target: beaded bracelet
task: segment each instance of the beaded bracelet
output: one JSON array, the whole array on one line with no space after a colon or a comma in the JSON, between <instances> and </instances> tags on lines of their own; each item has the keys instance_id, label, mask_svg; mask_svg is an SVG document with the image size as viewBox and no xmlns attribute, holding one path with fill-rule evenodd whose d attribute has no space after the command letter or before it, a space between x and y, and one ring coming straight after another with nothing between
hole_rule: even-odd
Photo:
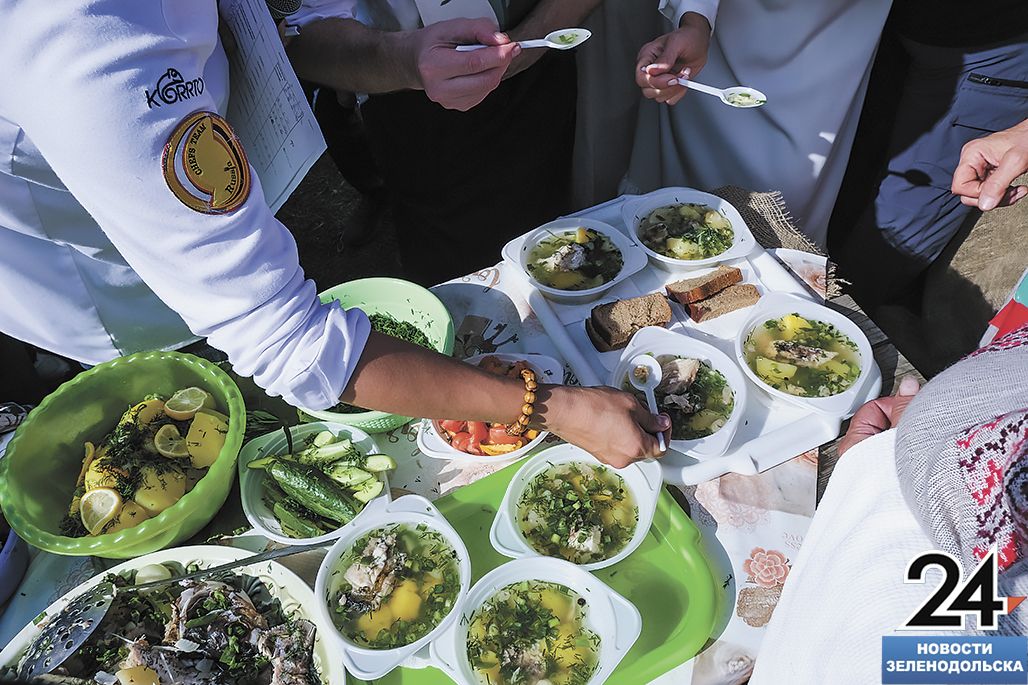
<instances>
[{"instance_id":1,"label":"beaded bracelet","mask_svg":"<svg viewBox=\"0 0 1028 685\"><path fill-rule=\"evenodd\" d=\"M513 436L520 436L527 430L531 420L531 416L534 412L534 403L536 399L535 392L538 388L534 371L527 369L521 370L521 376L525 383L524 403L521 408L521 414L515 423L510 424L506 428L506 434Z\"/></svg>"}]
</instances>

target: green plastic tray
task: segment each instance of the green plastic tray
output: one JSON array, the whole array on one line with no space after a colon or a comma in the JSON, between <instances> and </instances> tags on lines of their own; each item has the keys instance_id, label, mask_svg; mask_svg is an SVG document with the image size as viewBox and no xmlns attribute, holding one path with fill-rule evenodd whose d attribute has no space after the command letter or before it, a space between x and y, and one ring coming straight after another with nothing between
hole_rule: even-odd
<instances>
[{"instance_id":1,"label":"green plastic tray","mask_svg":"<svg viewBox=\"0 0 1028 685\"><path fill-rule=\"evenodd\" d=\"M640 685L656 678L695 656L707 641L715 626L720 593L708 562L700 547L700 531L666 490L661 493L650 532L640 547L625 560L611 567L593 573L636 605L642 615L643 627L639 639L607 681L608 685ZM462 537L471 556L473 583L494 568L509 560L496 552L489 543L489 528L507 487L521 464L517 463L435 501L436 505ZM450 685L453 681L437 668L398 668L385 677L370 681L377 685Z\"/></svg>"}]
</instances>

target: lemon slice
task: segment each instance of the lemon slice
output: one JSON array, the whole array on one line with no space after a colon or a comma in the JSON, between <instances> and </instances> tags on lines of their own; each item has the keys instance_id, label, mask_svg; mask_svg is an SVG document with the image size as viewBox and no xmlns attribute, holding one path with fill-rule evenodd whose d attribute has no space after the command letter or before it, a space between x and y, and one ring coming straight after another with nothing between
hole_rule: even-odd
<instances>
[{"instance_id":1,"label":"lemon slice","mask_svg":"<svg viewBox=\"0 0 1028 685\"><path fill-rule=\"evenodd\" d=\"M177 426L170 424L161 427L154 436L154 445L159 454L166 457L175 459L186 458L190 456L185 438L179 432Z\"/></svg>"},{"instance_id":2,"label":"lemon slice","mask_svg":"<svg viewBox=\"0 0 1028 685\"><path fill-rule=\"evenodd\" d=\"M190 419L203 407L213 408L214 404L213 399L205 390L197 387L190 387L177 391L164 405L164 413L172 419L182 421Z\"/></svg>"},{"instance_id":3,"label":"lemon slice","mask_svg":"<svg viewBox=\"0 0 1028 685\"><path fill-rule=\"evenodd\" d=\"M109 488L96 488L85 493L80 502L80 514L84 527L93 535L99 534L108 523L118 516L121 511L123 502L121 496L116 490Z\"/></svg>"}]
</instances>

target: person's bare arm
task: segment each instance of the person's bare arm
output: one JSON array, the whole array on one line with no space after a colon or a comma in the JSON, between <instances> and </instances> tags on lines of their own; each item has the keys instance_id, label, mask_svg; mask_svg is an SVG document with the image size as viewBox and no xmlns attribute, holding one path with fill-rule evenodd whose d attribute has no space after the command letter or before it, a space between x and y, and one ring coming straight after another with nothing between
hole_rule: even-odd
<instances>
[{"instance_id":1,"label":"person's bare arm","mask_svg":"<svg viewBox=\"0 0 1028 685\"><path fill-rule=\"evenodd\" d=\"M561 29L578 27L589 14L600 4L601 0L540 0L519 25L508 32L510 39L516 41L543 38L550 32ZM531 49L524 52L514 60L504 77L507 78L526 69L540 59L546 51L545 49Z\"/></svg>"},{"instance_id":2,"label":"person's bare arm","mask_svg":"<svg viewBox=\"0 0 1028 685\"><path fill-rule=\"evenodd\" d=\"M423 89L429 98L448 108L466 110L476 105L497 86L513 59L522 51L485 19L445 21L414 31L384 31L366 26L353 19L324 19L305 25L300 35L290 42L287 51L295 71L301 78L342 91L380 93L409 89ZM472 52L457 52L455 45L475 43L491 46Z\"/></svg>"},{"instance_id":3,"label":"person's bare arm","mask_svg":"<svg viewBox=\"0 0 1028 685\"><path fill-rule=\"evenodd\" d=\"M347 387L339 398L345 402L402 415L439 419L477 420L510 424L520 416L525 390L523 381L500 377L432 351L373 332ZM671 429L668 416L653 417L632 395L609 388L579 388L540 384L536 396L533 426L549 430L614 466L621 467L641 458L660 455L654 434Z\"/></svg>"}]
</instances>

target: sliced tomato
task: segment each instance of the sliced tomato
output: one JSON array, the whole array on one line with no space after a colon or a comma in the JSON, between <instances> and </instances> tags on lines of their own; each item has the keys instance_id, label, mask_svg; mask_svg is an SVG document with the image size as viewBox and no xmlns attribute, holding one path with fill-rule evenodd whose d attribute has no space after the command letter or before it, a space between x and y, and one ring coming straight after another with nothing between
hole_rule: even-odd
<instances>
[{"instance_id":1,"label":"sliced tomato","mask_svg":"<svg viewBox=\"0 0 1028 685\"><path fill-rule=\"evenodd\" d=\"M452 437L450 442L452 447L460 451L468 452L471 440L471 435L466 432L459 432Z\"/></svg>"},{"instance_id":2,"label":"sliced tomato","mask_svg":"<svg viewBox=\"0 0 1028 685\"><path fill-rule=\"evenodd\" d=\"M506 426L500 424L489 427L489 442L492 444L515 444L520 442L522 438L518 436L512 436L506 433Z\"/></svg>"},{"instance_id":3,"label":"sliced tomato","mask_svg":"<svg viewBox=\"0 0 1028 685\"><path fill-rule=\"evenodd\" d=\"M439 422L442 429L454 433L465 432L467 422L455 420L443 420Z\"/></svg>"},{"instance_id":4,"label":"sliced tomato","mask_svg":"<svg viewBox=\"0 0 1028 685\"><path fill-rule=\"evenodd\" d=\"M485 422L477 421L468 421L467 430L471 435L474 442L480 443L488 437L489 433L489 427Z\"/></svg>"}]
</instances>

